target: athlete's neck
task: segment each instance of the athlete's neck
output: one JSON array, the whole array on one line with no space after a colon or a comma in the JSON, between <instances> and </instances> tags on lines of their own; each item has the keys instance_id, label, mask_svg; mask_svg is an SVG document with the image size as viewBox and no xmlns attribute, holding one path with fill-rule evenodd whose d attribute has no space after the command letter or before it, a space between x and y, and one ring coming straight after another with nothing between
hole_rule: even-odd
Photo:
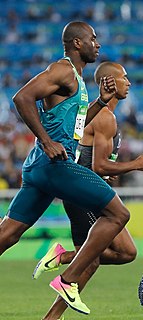
<instances>
[{"instance_id":1,"label":"athlete's neck","mask_svg":"<svg viewBox=\"0 0 143 320\"><path fill-rule=\"evenodd\" d=\"M108 103L108 107L111 112L115 112L114 111L119 101L114 95L112 98Z\"/></svg>"},{"instance_id":2,"label":"athlete's neck","mask_svg":"<svg viewBox=\"0 0 143 320\"><path fill-rule=\"evenodd\" d=\"M86 63L82 61L79 54L77 53L79 52L74 51L76 52L65 52L64 55L65 57L69 57L72 63L75 67L79 75L82 77L83 68L85 67Z\"/></svg>"}]
</instances>

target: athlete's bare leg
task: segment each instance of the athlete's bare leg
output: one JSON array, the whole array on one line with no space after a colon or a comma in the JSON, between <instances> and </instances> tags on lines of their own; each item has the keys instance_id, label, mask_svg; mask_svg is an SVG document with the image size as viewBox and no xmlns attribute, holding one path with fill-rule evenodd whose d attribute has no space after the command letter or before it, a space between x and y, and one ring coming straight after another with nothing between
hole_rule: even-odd
<instances>
[{"instance_id":1,"label":"athlete's bare leg","mask_svg":"<svg viewBox=\"0 0 143 320\"><path fill-rule=\"evenodd\" d=\"M0 224L0 255L4 252L9 248L18 242L21 236L29 227L29 225L23 223L12 219L6 216L2 221Z\"/></svg>"},{"instance_id":2,"label":"athlete's bare leg","mask_svg":"<svg viewBox=\"0 0 143 320\"><path fill-rule=\"evenodd\" d=\"M126 228L124 228L113 240L110 246L104 250L104 251L100 256L100 264L106 265L107 264L118 264L116 265L128 263L134 260L136 256L137 252L135 245L132 238L130 234ZM70 263L73 259L80 248L80 246L76 246L76 251L67 251L61 255L60 260L60 261L62 265Z\"/></svg>"},{"instance_id":3,"label":"athlete's bare leg","mask_svg":"<svg viewBox=\"0 0 143 320\"><path fill-rule=\"evenodd\" d=\"M106 265L107 264L118 264L116 265L128 263L133 261L136 257L137 251L134 243L132 238L130 234L126 228L124 228L114 239L109 248L106 249L100 256L100 264Z\"/></svg>"},{"instance_id":4,"label":"athlete's bare leg","mask_svg":"<svg viewBox=\"0 0 143 320\"><path fill-rule=\"evenodd\" d=\"M55 320L59 319L64 312L67 308L68 307L66 303L64 301L59 295L54 302L50 309L43 319L44 320ZM85 286L86 284L92 276L95 273L99 266L99 258L97 258L81 275L79 281L79 292L81 292ZM81 248L77 246L76 249L77 251ZM65 253L61 255L64 256L65 254Z\"/></svg>"},{"instance_id":5,"label":"athlete's bare leg","mask_svg":"<svg viewBox=\"0 0 143 320\"><path fill-rule=\"evenodd\" d=\"M116 194L115 196L106 207L103 211L104 216L99 218L95 224L91 228L88 235L87 239L73 260L67 268L62 275L65 281L70 282L78 282L81 274L98 256L100 256L103 251L108 247L109 247L114 238L119 234L129 220L129 213L127 209L123 204L119 197Z\"/></svg>"},{"instance_id":6,"label":"athlete's bare leg","mask_svg":"<svg viewBox=\"0 0 143 320\"><path fill-rule=\"evenodd\" d=\"M137 251L133 241L127 229L125 227L116 237L113 241L109 248L106 249L100 257L100 262L98 258L84 271L80 277L79 284L79 291L80 291L84 288L86 284L91 278L98 268L100 264L123 264L128 263L132 261L136 258ZM62 298L58 296L48 312L43 319L44 320L58 320L67 308L66 304ZM74 251L63 253L61 256L60 262L63 264L69 263L70 259L70 258L74 258L75 254L79 251L80 247L81 246L76 246L76 252Z\"/></svg>"}]
</instances>

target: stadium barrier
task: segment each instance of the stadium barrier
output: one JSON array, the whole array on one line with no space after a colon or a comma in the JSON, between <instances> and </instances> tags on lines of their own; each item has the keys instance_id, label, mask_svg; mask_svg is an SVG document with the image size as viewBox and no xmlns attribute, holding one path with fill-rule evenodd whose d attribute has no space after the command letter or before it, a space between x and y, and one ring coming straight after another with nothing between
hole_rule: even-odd
<instances>
[{"instance_id":1,"label":"stadium barrier","mask_svg":"<svg viewBox=\"0 0 143 320\"><path fill-rule=\"evenodd\" d=\"M137 187L133 186L135 187L120 187L114 188L115 190L121 198L124 197L122 198L129 197L127 198L137 197L137 198L141 197L143 201L143 187ZM2 189L4 190L0 190L0 200L3 199L7 199L11 200L15 195L17 193L18 189Z\"/></svg>"},{"instance_id":2,"label":"stadium barrier","mask_svg":"<svg viewBox=\"0 0 143 320\"><path fill-rule=\"evenodd\" d=\"M70 237L69 221L63 207L61 200L55 199L50 206L45 212L42 216L32 228L25 233L23 237L28 238L53 238L59 236L66 238ZM129 210L131 214L130 220L128 224L128 228L134 238L143 238L143 187L121 187L119 188L115 188L115 190L121 198ZM15 195L18 190L16 189L9 189L5 190L0 190L0 215L3 217L7 210L9 204L11 200Z\"/></svg>"}]
</instances>

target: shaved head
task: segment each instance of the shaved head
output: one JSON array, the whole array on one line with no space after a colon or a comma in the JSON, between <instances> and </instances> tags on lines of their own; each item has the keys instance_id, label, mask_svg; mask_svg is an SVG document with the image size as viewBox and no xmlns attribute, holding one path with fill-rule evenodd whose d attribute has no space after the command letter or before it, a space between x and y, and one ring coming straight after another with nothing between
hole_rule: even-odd
<instances>
[{"instance_id":1,"label":"shaved head","mask_svg":"<svg viewBox=\"0 0 143 320\"><path fill-rule=\"evenodd\" d=\"M69 46L70 43L76 38L82 39L82 38L89 28L93 28L86 23L81 21L74 21L76 22L71 22L65 26L65 27L62 34L62 38L63 44L65 47Z\"/></svg>"},{"instance_id":2,"label":"shaved head","mask_svg":"<svg viewBox=\"0 0 143 320\"><path fill-rule=\"evenodd\" d=\"M101 78L107 76L112 75L116 80L116 77L118 77L119 72L124 69L120 64L113 62L108 61L101 63L97 68L95 71L94 76L96 82L99 86L100 80Z\"/></svg>"},{"instance_id":3,"label":"shaved head","mask_svg":"<svg viewBox=\"0 0 143 320\"><path fill-rule=\"evenodd\" d=\"M126 71L123 66L119 64L114 62L107 61L100 64L95 71L94 76L94 78L97 84L100 85L100 82L101 78L111 76L115 77L114 78L116 83L116 87L117 91L115 93L114 98L115 96L118 100L125 99L128 93L130 85L131 85L130 81L128 79Z\"/></svg>"}]
</instances>

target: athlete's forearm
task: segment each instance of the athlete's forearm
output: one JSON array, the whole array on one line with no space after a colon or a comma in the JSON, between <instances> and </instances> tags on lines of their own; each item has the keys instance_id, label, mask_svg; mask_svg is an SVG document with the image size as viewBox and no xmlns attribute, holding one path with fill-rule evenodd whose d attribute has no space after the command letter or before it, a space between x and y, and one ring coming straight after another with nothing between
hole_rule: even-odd
<instances>
[{"instance_id":1,"label":"athlete's forearm","mask_svg":"<svg viewBox=\"0 0 143 320\"><path fill-rule=\"evenodd\" d=\"M106 103L104 102L99 98L98 98L93 101L89 103L89 108L87 112L87 118L86 116L85 126L93 119L104 106L106 106Z\"/></svg>"},{"instance_id":2,"label":"athlete's forearm","mask_svg":"<svg viewBox=\"0 0 143 320\"><path fill-rule=\"evenodd\" d=\"M45 142L47 143L50 138L45 130L41 124L38 112L35 101L31 97L18 93L13 98L14 103L18 112L23 120L37 138L44 144Z\"/></svg>"},{"instance_id":3,"label":"athlete's forearm","mask_svg":"<svg viewBox=\"0 0 143 320\"><path fill-rule=\"evenodd\" d=\"M95 163L94 162L92 168L94 172L95 172L101 176L111 176L118 175L122 174L127 173L134 170L138 170L137 160L133 160L128 162L115 162L108 160L106 161L100 161L100 163L98 165Z\"/></svg>"}]
</instances>

